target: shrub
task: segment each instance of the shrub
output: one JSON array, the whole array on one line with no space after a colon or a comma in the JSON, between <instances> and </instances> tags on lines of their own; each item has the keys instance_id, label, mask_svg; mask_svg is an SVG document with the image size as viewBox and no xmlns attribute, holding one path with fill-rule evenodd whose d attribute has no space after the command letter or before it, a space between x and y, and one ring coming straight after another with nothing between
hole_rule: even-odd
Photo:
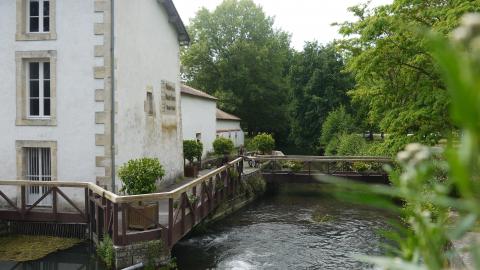
<instances>
[{"instance_id":1,"label":"shrub","mask_svg":"<svg viewBox=\"0 0 480 270\"><path fill-rule=\"evenodd\" d=\"M183 142L183 146L184 158L188 160L191 163L193 163L195 158L199 161L201 157L203 152L203 145L201 142L194 140L184 140Z\"/></svg>"},{"instance_id":2,"label":"shrub","mask_svg":"<svg viewBox=\"0 0 480 270\"><path fill-rule=\"evenodd\" d=\"M275 141L272 135L270 134L264 133L260 133L253 138L253 143L256 149L262 153L271 153L275 147Z\"/></svg>"},{"instance_id":3,"label":"shrub","mask_svg":"<svg viewBox=\"0 0 480 270\"><path fill-rule=\"evenodd\" d=\"M215 140L213 143L214 152L218 155L226 155L230 154L233 150L234 149L234 145L232 141L229 139L221 137L220 137L216 139Z\"/></svg>"},{"instance_id":4,"label":"shrub","mask_svg":"<svg viewBox=\"0 0 480 270\"><path fill-rule=\"evenodd\" d=\"M355 134L344 134L339 137L339 139L336 151L338 156L339 155L350 156L359 155L363 152L366 146L366 143L364 138Z\"/></svg>"},{"instance_id":5,"label":"shrub","mask_svg":"<svg viewBox=\"0 0 480 270\"><path fill-rule=\"evenodd\" d=\"M342 106L337 109L329 113L322 126L321 136L320 140L320 144L324 146L328 145L334 139L341 134L346 133L351 133L354 126L354 122L352 117L348 114L343 106Z\"/></svg>"},{"instance_id":6,"label":"shrub","mask_svg":"<svg viewBox=\"0 0 480 270\"><path fill-rule=\"evenodd\" d=\"M110 237L109 235L105 235L103 241L100 242L97 247L96 250L98 256L106 265L108 269L112 269L114 265L114 261L115 255L113 246L113 242Z\"/></svg>"},{"instance_id":7,"label":"shrub","mask_svg":"<svg viewBox=\"0 0 480 270\"><path fill-rule=\"evenodd\" d=\"M141 158L139 159L134 159L129 161L125 164L120 167L118 174L122 181L124 185L121 191L125 191L127 194L131 195L153 193L156 189L156 181L164 176L165 172L162 166L157 158Z\"/></svg>"}]
</instances>

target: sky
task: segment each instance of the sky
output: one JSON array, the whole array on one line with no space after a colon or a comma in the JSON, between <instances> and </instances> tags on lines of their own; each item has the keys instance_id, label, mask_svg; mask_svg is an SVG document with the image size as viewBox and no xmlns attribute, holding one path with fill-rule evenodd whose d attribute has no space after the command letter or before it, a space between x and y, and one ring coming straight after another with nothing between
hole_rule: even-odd
<instances>
[{"instance_id":1,"label":"sky","mask_svg":"<svg viewBox=\"0 0 480 270\"><path fill-rule=\"evenodd\" d=\"M292 46L298 50L302 49L305 41L311 41L316 40L324 44L342 37L337 33L338 27L330 26L334 22L352 21L354 18L347 10L347 8L364 2L367 0L297 0L293 1L279 0L254 0L254 2L262 6L264 11L267 15L275 18L275 27L280 28L288 32L292 35ZM188 25L190 18L194 17L196 13L201 7L205 7L210 10L214 10L216 6L222 2L222 0L174 0L174 3L184 23ZM375 6L392 3L394 0L371 0L371 6Z\"/></svg>"}]
</instances>

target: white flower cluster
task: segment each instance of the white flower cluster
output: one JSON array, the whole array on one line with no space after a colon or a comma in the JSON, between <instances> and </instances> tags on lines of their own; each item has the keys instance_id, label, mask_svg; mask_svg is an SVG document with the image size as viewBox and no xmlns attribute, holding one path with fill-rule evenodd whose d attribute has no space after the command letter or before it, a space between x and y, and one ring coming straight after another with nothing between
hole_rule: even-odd
<instances>
[{"instance_id":1,"label":"white flower cluster","mask_svg":"<svg viewBox=\"0 0 480 270\"><path fill-rule=\"evenodd\" d=\"M432 154L429 147L423 145L418 143L411 143L406 146L405 150L398 153L397 155L397 159L400 164L413 166L413 167L422 162L430 158Z\"/></svg>"},{"instance_id":2,"label":"white flower cluster","mask_svg":"<svg viewBox=\"0 0 480 270\"><path fill-rule=\"evenodd\" d=\"M452 33L452 39L456 41L464 44L474 50L480 50L480 13L468 13L462 17L460 26L455 29Z\"/></svg>"}]
</instances>

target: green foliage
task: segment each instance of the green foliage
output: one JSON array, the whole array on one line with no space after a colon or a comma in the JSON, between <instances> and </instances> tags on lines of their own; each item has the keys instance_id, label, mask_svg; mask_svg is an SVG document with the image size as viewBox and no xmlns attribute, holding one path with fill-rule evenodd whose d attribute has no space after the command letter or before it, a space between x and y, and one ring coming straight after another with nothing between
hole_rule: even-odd
<instances>
[{"instance_id":1,"label":"green foliage","mask_svg":"<svg viewBox=\"0 0 480 270\"><path fill-rule=\"evenodd\" d=\"M390 140L404 141L407 134L413 134L413 140L433 146L440 138L449 136L449 132L454 128L448 114L450 98L437 66L429 51L428 41L422 29L429 29L446 36L458 24L460 16L466 12L480 11L479 1L445 1L441 0L425 1L408 0L402 1L397 0L392 4L370 9L365 5L353 7L349 10L359 19L355 22L342 23L340 32L346 37L337 45L348 58L347 70L355 75L356 87L349 93L358 111L364 114L366 126L377 126L390 136ZM393 145L400 145L396 141Z\"/></svg>"},{"instance_id":2,"label":"green foliage","mask_svg":"<svg viewBox=\"0 0 480 270\"><path fill-rule=\"evenodd\" d=\"M333 45L323 46L315 42L305 43L303 51L294 54L289 74L289 79L292 90L291 112L292 126L290 135L297 146L303 149L314 150L318 147L318 142L323 124L326 119L329 112L343 104L348 104L349 100L346 94L347 90L353 89L354 83L353 79L350 74L341 72L344 68L344 61L341 55L337 53Z\"/></svg>"},{"instance_id":3,"label":"green foliage","mask_svg":"<svg viewBox=\"0 0 480 270\"><path fill-rule=\"evenodd\" d=\"M203 145L200 141L194 140L184 140L183 142L183 146L184 158L188 160L191 164L193 163L195 158L200 161L203 151Z\"/></svg>"},{"instance_id":4,"label":"green foliage","mask_svg":"<svg viewBox=\"0 0 480 270\"><path fill-rule=\"evenodd\" d=\"M165 252L165 249L164 244L162 240L156 240L152 241L149 241L147 245L147 262L144 268L146 270L155 270L156 268L156 264L155 259L159 257L161 254Z\"/></svg>"},{"instance_id":5,"label":"green foliage","mask_svg":"<svg viewBox=\"0 0 480 270\"><path fill-rule=\"evenodd\" d=\"M381 186L361 184L348 181L340 181L343 191L341 196L392 210L401 215L403 224L389 233L391 238L396 240L393 257L363 257L364 260L372 263L383 269L452 269L452 253L449 249L451 242L462 238L479 223L480 211L480 184L478 180L480 176L480 98L480 48L479 44L480 30L480 15L469 15L464 18L461 26L454 33L457 42L447 42L441 33L428 38L429 43L432 48L432 55L436 60L444 78L446 87L451 99L451 111L452 121L461 131L461 138L451 137L446 150L439 147L429 147L416 143L410 144L396 156L400 170L392 170L390 178L392 182L392 186ZM473 270L480 268L479 244L473 241L464 249L472 255ZM394 199L404 201L404 206L400 209L393 202ZM452 219L451 212L455 212L458 218ZM472 2L463 2L467 8ZM455 16L455 10L450 12ZM454 144L457 138L459 142Z\"/></svg>"},{"instance_id":6,"label":"green foliage","mask_svg":"<svg viewBox=\"0 0 480 270\"><path fill-rule=\"evenodd\" d=\"M188 84L208 92L219 98L218 106L242 118L242 127L250 133L256 133L260 131L266 131L278 134L285 134L288 127L287 107L288 103L288 87L286 81L286 74L291 53L289 34L273 28L274 19L265 15L264 11L251 0L225 0L212 11L205 8L199 10L188 26L191 42L190 46L182 51L181 59L184 76Z\"/></svg>"},{"instance_id":7,"label":"green foliage","mask_svg":"<svg viewBox=\"0 0 480 270\"><path fill-rule=\"evenodd\" d=\"M220 155L226 155L230 154L233 150L234 149L234 145L232 141L229 139L223 137L219 137L214 140L213 145L214 150L215 154Z\"/></svg>"},{"instance_id":8,"label":"green foliage","mask_svg":"<svg viewBox=\"0 0 480 270\"><path fill-rule=\"evenodd\" d=\"M255 144L255 149L265 154L269 154L274 150L275 146L275 141L272 135L270 134L264 133L260 133L253 138L252 143L254 146Z\"/></svg>"},{"instance_id":9,"label":"green foliage","mask_svg":"<svg viewBox=\"0 0 480 270\"><path fill-rule=\"evenodd\" d=\"M289 169L293 172L299 172L303 169L304 165L302 162L298 161L288 161L281 167L284 167Z\"/></svg>"},{"instance_id":10,"label":"green foliage","mask_svg":"<svg viewBox=\"0 0 480 270\"><path fill-rule=\"evenodd\" d=\"M123 183L122 191L123 191L130 195L145 194L152 193L156 191L156 181L164 176L165 172L160 162L157 158L141 158L137 159L129 160L126 164L122 165L118 171L118 175L121 179Z\"/></svg>"},{"instance_id":11,"label":"green foliage","mask_svg":"<svg viewBox=\"0 0 480 270\"><path fill-rule=\"evenodd\" d=\"M264 193L266 189L266 183L264 179L260 176L256 176L249 178L247 181L247 183L250 187L251 188L254 195L259 195Z\"/></svg>"},{"instance_id":12,"label":"green foliage","mask_svg":"<svg viewBox=\"0 0 480 270\"><path fill-rule=\"evenodd\" d=\"M115 254L114 251L113 242L109 235L105 235L103 240L99 242L99 243L96 248L97 255L105 264L108 269L113 269L114 265Z\"/></svg>"},{"instance_id":13,"label":"green foliage","mask_svg":"<svg viewBox=\"0 0 480 270\"><path fill-rule=\"evenodd\" d=\"M359 135L355 134L342 134L339 139L338 145L336 150L337 154L337 155L346 156L351 156L360 155L364 150L366 146L366 143L364 138Z\"/></svg>"},{"instance_id":14,"label":"green foliage","mask_svg":"<svg viewBox=\"0 0 480 270\"><path fill-rule=\"evenodd\" d=\"M323 123L322 128L320 140L320 144L324 146L329 144L333 140L341 134L354 132L354 122L352 118L346 111L345 106L340 106L340 107L330 112Z\"/></svg>"}]
</instances>

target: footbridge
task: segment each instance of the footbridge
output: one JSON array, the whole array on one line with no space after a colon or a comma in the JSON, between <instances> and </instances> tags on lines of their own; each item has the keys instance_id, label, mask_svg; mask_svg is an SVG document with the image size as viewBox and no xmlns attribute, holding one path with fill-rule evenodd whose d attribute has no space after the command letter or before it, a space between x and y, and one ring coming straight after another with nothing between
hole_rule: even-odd
<instances>
[{"instance_id":1,"label":"footbridge","mask_svg":"<svg viewBox=\"0 0 480 270\"><path fill-rule=\"evenodd\" d=\"M236 159L223 166L203 172L203 175L169 191L140 195L125 195L115 194L90 182L74 181L52 181L0 180L0 220L10 223L14 233L33 233L55 235L65 230L65 226L73 226L74 230L95 242L99 241L107 235L111 237L114 245L121 247L152 240L162 240L167 251L198 224L212 215L224 202L249 197L245 182L253 175L263 175L267 181L312 181L313 177L320 175L329 175L359 179L386 178L386 173L381 169L384 164L392 163L390 159L381 157L328 157L306 156L243 156ZM33 191L42 194L34 201L28 200L27 196Z\"/></svg>"}]
</instances>

